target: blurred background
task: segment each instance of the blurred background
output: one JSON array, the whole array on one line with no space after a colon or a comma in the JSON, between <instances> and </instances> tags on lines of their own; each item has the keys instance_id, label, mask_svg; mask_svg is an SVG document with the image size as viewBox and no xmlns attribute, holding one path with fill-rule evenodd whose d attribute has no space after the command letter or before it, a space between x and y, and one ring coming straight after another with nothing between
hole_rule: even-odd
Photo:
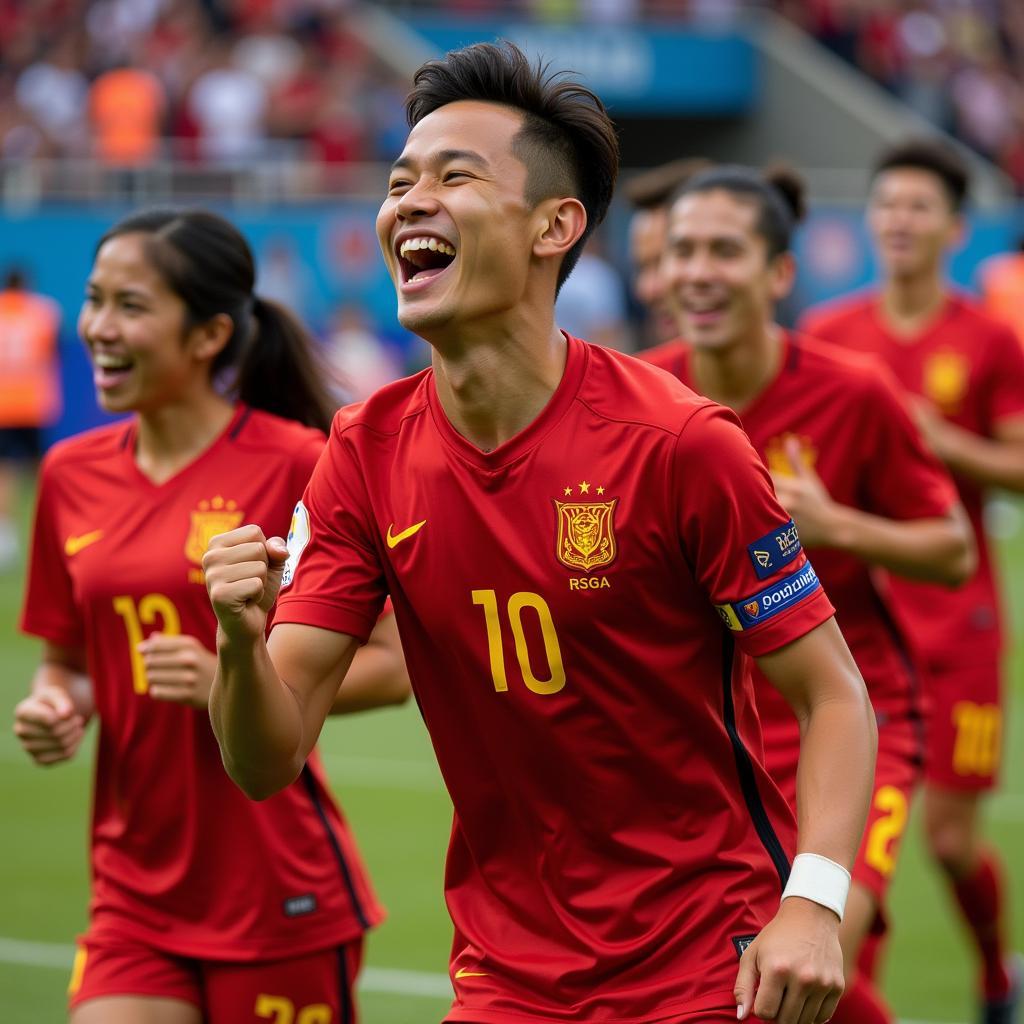
<instances>
[{"instance_id":1,"label":"blurred background","mask_svg":"<svg viewBox=\"0 0 1024 1024\"><path fill-rule=\"evenodd\" d=\"M56 304L62 400L46 427L51 441L102 421L74 325L96 240L116 218L144 205L201 205L220 210L241 225L258 256L260 294L287 302L311 324L351 398L426 364L426 346L402 332L394 317L394 296L372 230L388 170L406 135L402 103L414 69L425 59L470 42L504 37L580 76L605 99L622 132L623 183L664 160L700 157L759 165L783 157L807 176L813 207L799 235L800 284L785 314L870 282L875 272L861 219L869 166L882 146L925 131L948 133L969 157L974 179L969 232L949 269L958 285L977 290L988 258L1018 250L1024 224L1024 1L1011 0L395 0L0 0L0 270ZM371 942L365 990L367 1024L437 1019L445 1007L448 928L441 900L441 867L451 813L414 708L328 724L324 742L327 762L393 918ZM60 1020L72 936L85 920L88 757L51 773L32 768L7 733L0 742L0 1015L4 1022ZM971 964L915 839L906 855L896 889L888 993L905 1020L945 1023L967 1020ZM563 327L628 351L641 345L644 330L626 253L629 203L620 197L559 302ZM1021 711L1014 711L1006 789L992 805L992 831L1006 849L1014 883L1018 948L1024 946L1024 788ZM0 705L10 709L27 686L37 649L15 633L25 553L17 546L0 573ZM1000 501L992 518L1008 560L1014 625L1024 604L1024 547L1017 504ZM33 479L23 479L18 508L21 537L31 511ZM1019 694L1022 676L1018 659L1012 677Z\"/></svg>"}]
</instances>

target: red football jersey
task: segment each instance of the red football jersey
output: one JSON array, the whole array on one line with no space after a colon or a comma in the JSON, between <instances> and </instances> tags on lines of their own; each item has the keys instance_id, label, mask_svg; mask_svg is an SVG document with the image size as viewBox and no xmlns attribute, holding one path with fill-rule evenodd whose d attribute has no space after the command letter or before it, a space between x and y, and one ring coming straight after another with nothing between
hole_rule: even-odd
<instances>
[{"instance_id":1,"label":"red football jersey","mask_svg":"<svg viewBox=\"0 0 1024 1024\"><path fill-rule=\"evenodd\" d=\"M277 617L365 638L390 591L414 687L456 812L446 872L446 899L456 927L451 964L456 997L450 1021L670 1021L684 1012L731 1005L739 948L775 914L793 843L793 819L750 747L761 748L747 659L787 644L829 618L834 612L798 545L764 578L747 547L777 533L787 521L759 459L731 414L637 360L570 338L564 378L540 416L508 442L485 454L453 430L439 403L431 370L384 388L360 406L341 412L303 500Z\"/></svg>"},{"instance_id":2,"label":"red football jersey","mask_svg":"<svg viewBox=\"0 0 1024 1024\"><path fill-rule=\"evenodd\" d=\"M948 474L927 450L885 369L846 355L825 344L785 334L785 349L777 376L741 414L744 429L772 472L792 473L784 446L793 436L799 440L802 458L817 472L834 501L888 518L901 520L945 516L956 501L956 493ZM922 720L918 682L907 649L884 594L869 566L855 556L836 550L808 549L809 555L836 610L836 618L866 682L880 725L894 720ZM800 731L791 709L773 687L756 677L767 761L774 778L790 780L795 773ZM690 349L683 341L673 341L643 354L646 359L668 369L691 387Z\"/></svg>"},{"instance_id":3,"label":"red football jersey","mask_svg":"<svg viewBox=\"0 0 1024 1024\"><path fill-rule=\"evenodd\" d=\"M991 437L998 421L1024 415L1024 351L1010 329L992 319L969 299L951 293L941 314L919 336L896 337L881 320L876 295L863 295L833 303L807 315L802 326L814 336L841 346L881 356L909 392L927 397L948 420L976 434ZM914 640L930 663L946 664L998 658L1001 647L1001 627L996 578L983 524L983 490L973 481L956 476L961 500L972 522L979 552L979 568L970 581L956 590L905 580L892 580L895 598Z\"/></svg>"},{"instance_id":4,"label":"red football jersey","mask_svg":"<svg viewBox=\"0 0 1024 1024\"><path fill-rule=\"evenodd\" d=\"M92 828L92 932L126 936L175 954L216 959L270 959L328 947L353 938L382 917L353 841L326 788L315 757L292 786L263 803L251 802L226 775L206 711L149 699L145 671L134 646L151 632L192 635L214 650L216 624L203 581L201 559L210 537L250 521L282 536L325 441L317 431L240 406L227 429L208 450L163 485L155 485L140 472L133 458L136 424L114 424L57 445L44 459L22 627L55 644L85 648L100 726Z\"/></svg>"}]
</instances>

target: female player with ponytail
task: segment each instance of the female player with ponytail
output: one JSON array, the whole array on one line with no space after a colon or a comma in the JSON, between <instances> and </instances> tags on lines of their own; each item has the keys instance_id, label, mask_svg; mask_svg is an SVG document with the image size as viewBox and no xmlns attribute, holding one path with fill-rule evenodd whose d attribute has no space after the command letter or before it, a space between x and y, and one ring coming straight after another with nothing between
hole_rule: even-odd
<instances>
[{"instance_id":1,"label":"female player with ponytail","mask_svg":"<svg viewBox=\"0 0 1024 1024\"><path fill-rule=\"evenodd\" d=\"M315 754L292 786L261 804L248 800L225 773L205 705L215 667L216 623L205 592L201 560L210 537L250 520L283 535L323 445L333 410L308 335L287 309L253 295L254 259L242 235L219 215L197 212L144 212L121 221L99 241L78 326L92 362L98 401L108 411L135 415L57 445L44 460L22 626L45 643L30 695L16 709L15 731L34 760L47 765L73 756L92 713L100 720L91 841L93 887L88 931L80 943L69 995L71 1024L229 1024L286 1020L304 1024L354 1021L352 992L364 932L382 916L347 827L326 787ZM333 710L354 710L404 700L408 685L392 619L387 616L355 663Z\"/></svg>"}]
</instances>

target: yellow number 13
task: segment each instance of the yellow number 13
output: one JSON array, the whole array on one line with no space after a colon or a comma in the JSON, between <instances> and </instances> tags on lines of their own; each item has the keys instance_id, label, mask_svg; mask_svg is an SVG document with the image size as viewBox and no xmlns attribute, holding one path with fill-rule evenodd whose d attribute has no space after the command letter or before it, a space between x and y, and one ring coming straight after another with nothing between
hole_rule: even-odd
<instances>
[{"instance_id":1,"label":"yellow number 13","mask_svg":"<svg viewBox=\"0 0 1024 1024\"><path fill-rule=\"evenodd\" d=\"M523 680L527 688L536 694L547 695L557 693L564 687L566 679L559 642L549 607L540 595L529 592L517 592L508 599L507 613L514 640L516 653ZM494 687L499 693L508 690L501 625L495 590L473 590L472 595L473 604L483 606L486 626L490 667ZM523 623L523 613L528 607L535 612L540 628L547 664L548 679L538 678L533 671Z\"/></svg>"}]
</instances>

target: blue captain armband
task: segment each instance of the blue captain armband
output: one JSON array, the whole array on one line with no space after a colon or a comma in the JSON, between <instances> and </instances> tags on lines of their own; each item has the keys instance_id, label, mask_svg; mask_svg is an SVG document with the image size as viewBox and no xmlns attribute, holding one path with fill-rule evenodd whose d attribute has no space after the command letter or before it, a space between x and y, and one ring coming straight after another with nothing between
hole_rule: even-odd
<instances>
[{"instance_id":1,"label":"blue captain armband","mask_svg":"<svg viewBox=\"0 0 1024 1024\"><path fill-rule=\"evenodd\" d=\"M820 580L809 562L797 572L785 577L769 587L741 601L715 606L726 626L732 631L743 631L754 627L789 609L821 588Z\"/></svg>"}]
</instances>

